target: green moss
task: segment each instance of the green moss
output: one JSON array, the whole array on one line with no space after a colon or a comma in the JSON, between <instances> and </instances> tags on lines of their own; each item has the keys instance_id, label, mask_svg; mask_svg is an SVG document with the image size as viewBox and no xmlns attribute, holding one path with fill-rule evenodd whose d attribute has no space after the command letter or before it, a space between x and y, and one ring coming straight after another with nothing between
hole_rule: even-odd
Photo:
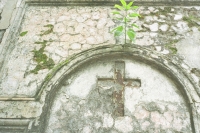
<instances>
[{"instance_id":1,"label":"green moss","mask_svg":"<svg viewBox=\"0 0 200 133\"><path fill-rule=\"evenodd\" d=\"M61 66L63 66L69 63L69 59L66 60L60 63L55 67L53 68L51 73L50 73L45 77L45 81L46 81L50 80L57 71L63 67Z\"/></svg>"},{"instance_id":2,"label":"green moss","mask_svg":"<svg viewBox=\"0 0 200 133\"><path fill-rule=\"evenodd\" d=\"M192 16L187 17L185 16L184 15L183 20L187 22L189 27L192 28L190 27L195 27L195 26L199 27L199 26L196 22L196 21L200 21L200 19L196 17Z\"/></svg>"},{"instance_id":3,"label":"green moss","mask_svg":"<svg viewBox=\"0 0 200 133\"><path fill-rule=\"evenodd\" d=\"M167 45L166 43L165 47L170 50L172 54L176 54L178 50L177 49L175 45L179 40L174 40L170 41Z\"/></svg>"},{"instance_id":4,"label":"green moss","mask_svg":"<svg viewBox=\"0 0 200 133\"><path fill-rule=\"evenodd\" d=\"M140 16L139 18L138 16L139 20L144 20L145 16L144 14L140 14Z\"/></svg>"},{"instance_id":5,"label":"green moss","mask_svg":"<svg viewBox=\"0 0 200 133\"><path fill-rule=\"evenodd\" d=\"M23 31L25 32L21 32L20 35L21 37L26 35L28 32L29 31Z\"/></svg>"},{"instance_id":6,"label":"green moss","mask_svg":"<svg viewBox=\"0 0 200 133\"><path fill-rule=\"evenodd\" d=\"M53 60L54 59L52 59L46 56L48 55L44 54L44 50L46 46L47 42L45 39L43 42L34 42L37 44L41 44L42 46L39 50L35 50L31 51L34 53L34 58L33 58L36 63L37 61L37 66L32 70L29 72L36 74L37 74L39 70L46 69L51 69L53 68L55 64Z\"/></svg>"},{"instance_id":7,"label":"green moss","mask_svg":"<svg viewBox=\"0 0 200 133\"><path fill-rule=\"evenodd\" d=\"M46 45L48 41L47 40L43 40L43 42L35 42L35 44L41 44L46 46Z\"/></svg>"},{"instance_id":8,"label":"green moss","mask_svg":"<svg viewBox=\"0 0 200 133\"><path fill-rule=\"evenodd\" d=\"M151 11L150 16L155 16L159 17L159 15L166 15L171 12L171 7L164 7L164 9L157 9L160 10L156 12L152 12ZM148 16L148 15L147 14L147 16Z\"/></svg>"},{"instance_id":9,"label":"green moss","mask_svg":"<svg viewBox=\"0 0 200 133\"><path fill-rule=\"evenodd\" d=\"M164 7L164 12L171 12L171 7Z\"/></svg>"},{"instance_id":10,"label":"green moss","mask_svg":"<svg viewBox=\"0 0 200 133\"><path fill-rule=\"evenodd\" d=\"M177 52L177 48L175 47L168 47L168 48L171 52L172 54L176 54Z\"/></svg>"},{"instance_id":11,"label":"green moss","mask_svg":"<svg viewBox=\"0 0 200 133\"><path fill-rule=\"evenodd\" d=\"M42 34L41 32L40 36L47 35L53 32L53 30L54 26L52 24L48 24L48 25L43 26L49 28L45 31L42 31Z\"/></svg>"}]
</instances>

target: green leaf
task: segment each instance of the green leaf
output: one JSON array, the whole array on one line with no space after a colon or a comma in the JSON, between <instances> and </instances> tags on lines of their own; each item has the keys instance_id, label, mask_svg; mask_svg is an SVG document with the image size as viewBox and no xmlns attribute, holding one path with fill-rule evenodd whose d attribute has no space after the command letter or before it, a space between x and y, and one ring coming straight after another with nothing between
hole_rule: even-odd
<instances>
[{"instance_id":1,"label":"green leaf","mask_svg":"<svg viewBox=\"0 0 200 133\"><path fill-rule=\"evenodd\" d=\"M114 36L117 37L115 36L119 36L124 32L120 31L115 31Z\"/></svg>"},{"instance_id":2,"label":"green leaf","mask_svg":"<svg viewBox=\"0 0 200 133\"><path fill-rule=\"evenodd\" d=\"M123 26L119 26L115 28L110 32L112 32L116 30L122 31L123 30Z\"/></svg>"},{"instance_id":3,"label":"green leaf","mask_svg":"<svg viewBox=\"0 0 200 133\"><path fill-rule=\"evenodd\" d=\"M119 20L123 20L123 18L120 18L116 17L115 19Z\"/></svg>"},{"instance_id":4,"label":"green leaf","mask_svg":"<svg viewBox=\"0 0 200 133\"><path fill-rule=\"evenodd\" d=\"M116 4L114 7L120 10L121 10L125 9L121 6Z\"/></svg>"},{"instance_id":5,"label":"green leaf","mask_svg":"<svg viewBox=\"0 0 200 133\"><path fill-rule=\"evenodd\" d=\"M136 13L133 13L129 14L129 17L140 17L140 14Z\"/></svg>"},{"instance_id":6,"label":"green leaf","mask_svg":"<svg viewBox=\"0 0 200 133\"><path fill-rule=\"evenodd\" d=\"M123 16L119 13L121 12L115 11L114 11L111 13L115 15L116 14Z\"/></svg>"},{"instance_id":7,"label":"green leaf","mask_svg":"<svg viewBox=\"0 0 200 133\"><path fill-rule=\"evenodd\" d=\"M138 28L139 28L139 26L135 24L131 24L131 26Z\"/></svg>"},{"instance_id":8,"label":"green leaf","mask_svg":"<svg viewBox=\"0 0 200 133\"><path fill-rule=\"evenodd\" d=\"M127 34L130 40L133 41L135 37L135 31L132 29L128 29Z\"/></svg>"},{"instance_id":9,"label":"green leaf","mask_svg":"<svg viewBox=\"0 0 200 133\"><path fill-rule=\"evenodd\" d=\"M120 0L120 1L122 4L124 8L126 8L126 4L125 0Z\"/></svg>"},{"instance_id":10,"label":"green leaf","mask_svg":"<svg viewBox=\"0 0 200 133\"><path fill-rule=\"evenodd\" d=\"M133 6L132 9L134 9L134 10L139 8L137 7L139 6Z\"/></svg>"},{"instance_id":11,"label":"green leaf","mask_svg":"<svg viewBox=\"0 0 200 133\"><path fill-rule=\"evenodd\" d=\"M25 31L21 33L20 32L20 36L25 36L28 32L29 31Z\"/></svg>"},{"instance_id":12,"label":"green leaf","mask_svg":"<svg viewBox=\"0 0 200 133\"><path fill-rule=\"evenodd\" d=\"M116 36L120 36L123 32L123 26L119 26L117 27L110 32L116 31L114 33L115 38Z\"/></svg>"},{"instance_id":13,"label":"green leaf","mask_svg":"<svg viewBox=\"0 0 200 133\"><path fill-rule=\"evenodd\" d=\"M124 22L129 22L130 20L130 19L125 17L124 20Z\"/></svg>"},{"instance_id":14,"label":"green leaf","mask_svg":"<svg viewBox=\"0 0 200 133\"><path fill-rule=\"evenodd\" d=\"M131 7L133 3L134 2L130 2L127 6L128 11Z\"/></svg>"}]
</instances>

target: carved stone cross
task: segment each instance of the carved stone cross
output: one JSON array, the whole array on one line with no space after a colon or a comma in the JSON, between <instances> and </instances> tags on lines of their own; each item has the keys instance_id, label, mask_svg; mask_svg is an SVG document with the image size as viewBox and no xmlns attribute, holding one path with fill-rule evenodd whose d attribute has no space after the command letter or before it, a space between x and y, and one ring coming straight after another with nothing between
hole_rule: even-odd
<instances>
[{"instance_id":1,"label":"carved stone cross","mask_svg":"<svg viewBox=\"0 0 200 133\"><path fill-rule=\"evenodd\" d=\"M139 88L141 86L141 82L140 79L129 79L125 78L125 62L121 61L116 61L115 64L114 74L114 78L98 78L98 84L99 92L102 93L106 90L111 89L112 89L111 94L112 101L114 105L114 110L113 114L115 117L119 117L124 116L124 94L125 88L126 86L134 88Z\"/></svg>"}]
</instances>

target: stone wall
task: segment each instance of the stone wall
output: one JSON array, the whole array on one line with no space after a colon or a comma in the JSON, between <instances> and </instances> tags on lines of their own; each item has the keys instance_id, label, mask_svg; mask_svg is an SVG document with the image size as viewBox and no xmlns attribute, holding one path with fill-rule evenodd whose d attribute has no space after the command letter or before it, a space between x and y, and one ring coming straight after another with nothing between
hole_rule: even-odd
<instances>
[{"instance_id":1,"label":"stone wall","mask_svg":"<svg viewBox=\"0 0 200 133\"><path fill-rule=\"evenodd\" d=\"M73 123L79 123L77 117L84 122L80 123L79 132L188 132L200 132L199 128L200 76L200 46L199 42L200 38L200 6L180 6L188 1L175 2L176 6L172 6L172 2L164 2L154 1L158 6L148 6L154 4L150 1L143 2L136 1L136 4L141 5L137 11L142 16L133 20L140 28L136 29L137 33L135 42L125 46L123 37L116 38L110 33L113 28L121 24L114 20L111 12L113 9L112 5L116 2L94 2L92 6L89 2L85 2L79 1L80 5L75 6L72 2L58 1L57 4L53 2L28 0L15 1L11 4L7 1L2 1L0 10L1 15L8 10L10 10L8 17L0 20L1 32L2 41L0 45L1 58L0 73L0 125L3 132L9 131L28 132L78 132L76 127L70 126L70 121ZM161 62L160 66L156 64L150 67L159 69L153 72L150 70L146 73L141 73L135 76L141 78L143 83L148 83L148 78L159 79L158 76L152 77L147 75L157 73L164 75L164 79L155 84L150 84L146 87L152 88L151 92L142 88L139 92L131 92L142 96L130 99L132 104L139 99L142 101L134 104L131 109L126 103L125 115L121 120L112 115L112 107L104 111L92 105L97 101L93 100L98 97L100 106L111 106L112 102L100 96L96 96L98 86L94 87L96 83L95 76L93 78L94 84L89 85L90 80L86 78L94 73L88 74L83 82L87 84L80 87L93 86L94 90L87 89L81 93L90 92L87 98L75 97L79 92L79 90L74 94L65 90L68 88L75 88L82 82L77 81L76 86L63 85L63 79L59 80L62 76L66 77L66 81L75 79L77 72L81 71L86 73L95 68L97 78L104 71L97 67L102 65L93 63L97 66L88 65L89 69L83 65L88 62L92 64L90 60L97 58L99 48L102 52L98 55L104 55L107 51L114 52L135 53L134 58L130 59L133 64L138 64L134 61L136 55L140 57L140 65L131 67L143 71L147 68L140 69L144 64L148 66L150 65L147 58L156 62ZM106 61L102 58L98 57L102 64L106 64L110 61L112 66L115 61L122 60L127 64L127 59L115 54L120 57ZM134 72L126 68L126 74L133 75ZM108 67L108 71L100 77L104 77L106 73L113 72L113 69ZM88 107L91 103L91 108L82 110L79 106ZM166 87L170 90L164 89L157 94L159 88L158 83L162 89ZM148 94L151 99L146 98L142 99L140 98ZM16 128L17 123L21 123L22 128ZM99 109L99 116L94 116L97 111ZM195 5L198 1L188 2ZM162 100L155 97L162 95ZM15 118L16 122L8 121ZM72 79L66 76L67 74L71 75ZM103 104L109 101L111 105ZM106 55L105 58L110 58L110 55ZM85 122L89 122L89 125L84 125ZM122 124L127 126L115 126ZM65 86L63 90L60 86ZM44 114L46 110L49 114ZM75 116L73 113L80 114ZM125 103L130 101L126 99ZM7 127L13 127L8 130ZM158 70L162 67L162 71ZM128 113L132 110L132 114Z\"/></svg>"}]
</instances>

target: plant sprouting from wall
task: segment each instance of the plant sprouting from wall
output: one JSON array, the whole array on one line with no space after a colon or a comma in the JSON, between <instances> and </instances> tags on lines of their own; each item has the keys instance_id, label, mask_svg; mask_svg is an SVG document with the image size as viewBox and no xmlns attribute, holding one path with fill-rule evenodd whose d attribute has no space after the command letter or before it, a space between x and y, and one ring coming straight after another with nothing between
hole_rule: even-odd
<instances>
[{"instance_id":1,"label":"plant sprouting from wall","mask_svg":"<svg viewBox=\"0 0 200 133\"><path fill-rule=\"evenodd\" d=\"M137 18L135 17L140 17L140 15L138 13L134 12L131 11L138 9L138 6L133 6L133 2L128 3L127 4L125 0L120 0L120 1L122 5L115 4L117 5L113 6L116 8L116 11L112 11L113 16L114 14L114 19L119 22L120 22L121 25L114 28L111 32L114 33L114 36L117 37L121 35L124 35L125 43L126 45L127 35L131 42L133 42L134 41L136 33L134 29L135 28L139 28L135 23L131 22L131 20Z\"/></svg>"}]
</instances>

